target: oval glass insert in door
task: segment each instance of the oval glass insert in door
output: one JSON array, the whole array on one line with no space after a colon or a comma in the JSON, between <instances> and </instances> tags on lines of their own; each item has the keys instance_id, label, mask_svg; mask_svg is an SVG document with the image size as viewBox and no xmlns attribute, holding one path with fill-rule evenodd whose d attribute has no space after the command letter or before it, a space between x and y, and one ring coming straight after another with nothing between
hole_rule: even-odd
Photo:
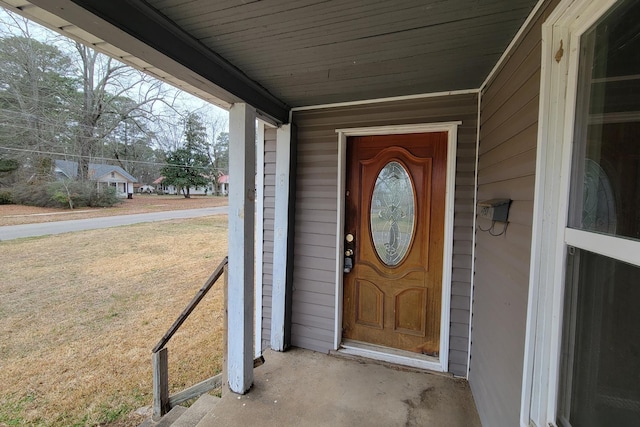
<instances>
[{"instance_id":1,"label":"oval glass insert in door","mask_svg":"<svg viewBox=\"0 0 640 427\"><path fill-rule=\"evenodd\" d=\"M405 167L397 161L391 161L383 167L377 177L372 195L370 212L371 236L378 256L382 262L388 266L396 266L402 261L407 253L413 237L415 226L415 194L413 184Z\"/></svg>"}]
</instances>

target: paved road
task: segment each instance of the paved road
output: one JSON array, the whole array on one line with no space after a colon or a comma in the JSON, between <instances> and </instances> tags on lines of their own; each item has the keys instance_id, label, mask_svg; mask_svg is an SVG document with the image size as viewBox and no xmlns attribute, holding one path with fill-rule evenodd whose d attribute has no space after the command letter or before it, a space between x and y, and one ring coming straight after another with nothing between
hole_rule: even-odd
<instances>
[{"instance_id":1,"label":"paved road","mask_svg":"<svg viewBox=\"0 0 640 427\"><path fill-rule=\"evenodd\" d=\"M213 215L224 214L228 214L228 206L158 212L84 219L51 222L0 227L0 241L39 236L79 231L120 226L146 222L160 221L174 219L192 218Z\"/></svg>"}]
</instances>

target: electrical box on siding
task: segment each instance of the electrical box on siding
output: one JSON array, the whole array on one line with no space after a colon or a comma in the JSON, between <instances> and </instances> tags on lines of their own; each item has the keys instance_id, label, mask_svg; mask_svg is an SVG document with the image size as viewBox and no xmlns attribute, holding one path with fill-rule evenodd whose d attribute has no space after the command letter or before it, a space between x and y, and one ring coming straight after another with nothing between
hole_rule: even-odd
<instances>
[{"instance_id":1,"label":"electrical box on siding","mask_svg":"<svg viewBox=\"0 0 640 427\"><path fill-rule=\"evenodd\" d=\"M510 199L493 199L489 200L478 202L478 217L486 219L493 221L502 222L507 222L508 214L509 209L511 201Z\"/></svg>"}]
</instances>

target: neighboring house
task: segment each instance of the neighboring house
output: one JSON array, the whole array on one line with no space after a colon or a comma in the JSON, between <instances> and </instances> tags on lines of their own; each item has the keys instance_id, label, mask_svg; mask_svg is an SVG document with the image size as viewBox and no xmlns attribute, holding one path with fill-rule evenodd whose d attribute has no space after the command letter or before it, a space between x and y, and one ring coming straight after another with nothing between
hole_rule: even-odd
<instances>
[{"instance_id":1,"label":"neighboring house","mask_svg":"<svg viewBox=\"0 0 640 427\"><path fill-rule=\"evenodd\" d=\"M155 191L155 187L151 185L148 185L144 184L146 185L141 185L136 188L136 191L140 193L148 193L146 194L154 193Z\"/></svg>"},{"instance_id":2,"label":"neighboring house","mask_svg":"<svg viewBox=\"0 0 640 427\"><path fill-rule=\"evenodd\" d=\"M165 79L230 110L229 163L234 186L229 189L228 374L230 389L244 394L252 386L252 358L267 347L282 351L291 345L324 352L337 351L446 372L468 379L483 426L640 425L640 309L640 96L640 2L569 0L359 2L354 0L322 2L249 2L225 9L227 3L178 1L118 2L118 8L100 1L0 1L21 6L13 9L77 39L86 30L86 41L143 69L160 70ZM254 257L254 222L258 239Z\"/></svg>"},{"instance_id":3,"label":"neighboring house","mask_svg":"<svg viewBox=\"0 0 640 427\"><path fill-rule=\"evenodd\" d=\"M134 190L134 184L138 181L121 167L112 165L100 164L94 164L90 163L88 173L90 181L96 181L98 185L105 187L109 186L115 188L118 197L132 197ZM54 171L56 176L74 180L78 175L77 170L78 166L77 162L64 160L55 160Z\"/></svg>"},{"instance_id":4,"label":"neighboring house","mask_svg":"<svg viewBox=\"0 0 640 427\"><path fill-rule=\"evenodd\" d=\"M219 195L226 196L229 194L229 175L222 175L218 178L219 194Z\"/></svg>"},{"instance_id":5,"label":"neighboring house","mask_svg":"<svg viewBox=\"0 0 640 427\"><path fill-rule=\"evenodd\" d=\"M152 182L153 184L165 194L174 195L182 194L182 188L172 185L164 183L165 177L161 176ZM209 182L206 186L202 186L190 187L190 195L208 195L212 194L213 187L213 183Z\"/></svg>"}]
</instances>

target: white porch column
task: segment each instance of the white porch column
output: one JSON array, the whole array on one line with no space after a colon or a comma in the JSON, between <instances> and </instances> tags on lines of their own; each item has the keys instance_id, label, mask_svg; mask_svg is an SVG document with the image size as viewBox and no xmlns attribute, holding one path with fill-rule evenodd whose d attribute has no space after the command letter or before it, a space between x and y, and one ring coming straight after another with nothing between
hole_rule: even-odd
<instances>
[{"instance_id":1,"label":"white porch column","mask_svg":"<svg viewBox=\"0 0 640 427\"><path fill-rule=\"evenodd\" d=\"M290 179L292 156L295 152L292 148L292 125L284 125L277 129L276 146L276 174L275 203L273 265L272 309L271 328L271 349L283 352L288 344L288 338L285 330L288 319L287 312L289 308L288 301L291 297L287 288L287 276L290 250L289 246L290 198Z\"/></svg>"},{"instance_id":2,"label":"white porch column","mask_svg":"<svg viewBox=\"0 0 640 427\"><path fill-rule=\"evenodd\" d=\"M255 263L255 274L256 278L255 285L255 329L254 358L261 357L263 348L262 337L263 314L262 310L263 302L263 265L264 261L263 257L264 249L264 179L265 169L264 165L265 143L265 122L258 120L256 150L256 198Z\"/></svg>"},{"instance_id":3,"label":"white porch column","mask_svg":"<svg viewBox=\"0 0 640 427\"><path fill-rule=\"evenodd\" d=\"M228 272L228 330L227 375L231 392L246 393L253 383L253 343L254 321L254 254L255 188L255 132L256 112L254 108L244 103L237 103L231 107L229 117L229 207L228 230L229 257Z\"/></svg>"}]
</instances>

